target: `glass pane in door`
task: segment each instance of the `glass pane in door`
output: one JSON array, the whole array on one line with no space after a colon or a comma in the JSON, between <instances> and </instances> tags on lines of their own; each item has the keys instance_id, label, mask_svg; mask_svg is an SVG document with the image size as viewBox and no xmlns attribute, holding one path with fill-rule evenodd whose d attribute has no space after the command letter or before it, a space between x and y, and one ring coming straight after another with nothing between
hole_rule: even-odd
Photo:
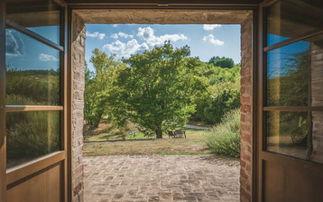
<instances>
[{"instance_id":1,"label":"glass pane in door","mask_svg":"<svg viewBox=\"0 0 323 202\"><path fill-rule=\"evenodd\" d=\"M308 139L308 130L310 122L309 119L309 113L305 112L287 112L274 111L266 113L267 132L266 145L267 151L275 152L278 153L292 156L304 159L307 159Z\"/></svg>"},{"instance_id":2,"label":"glass pane in door","mask_svg":"<svg viewBox=\"0 0 323 202\"><path fill-rule=\"evenodd\" d=\"M61 105L60 88L61 88L60 81L60 65L61 67L60 58L60 53L59 51L36 40L24 34L13 29L6 29L6 65L7 69L6 76L6 105Z\"/></svg>"},{"instance_id":3,"label":"glass pane in door","mask_svg":"<svg viewBox=\"0 0 323 202\"><path fill-rule=\"evenodd\" d=\"M60 132L61 128L60 117L60 111L41 111L37 112L13 112L7 113L6 117L7 139L7 168L21 164L53 152L60 150Z\"/></svg>"},{"instance_id":4,"label":"glass pane in door","mask_svg":"<svg viewBox=\"0 0 323 202\"><path fill-rule=\"evenodd\" d=\"M25 27L30 30L48 39L57 44L60 44L60 26L61 22L60 11L61 8L52 0L46 0L38 1L34 2L25 0L23 1L11 0L7 2L7 19L20 25Z\"/></svg>"},{"instance_id":5,"label":"glass pane in door","mask_svg":"<svg viewBox=\"0 0 323 202\"><path fill-rule=\"evenodd\" d=\"M298 37L310 32L317 31L323 28L323 2L319 0L281 0L283 1L278 1L270 7L266 9L266 20L267 42L266 46L270 46L288 39Z\"/></svg>"}]
</instances>

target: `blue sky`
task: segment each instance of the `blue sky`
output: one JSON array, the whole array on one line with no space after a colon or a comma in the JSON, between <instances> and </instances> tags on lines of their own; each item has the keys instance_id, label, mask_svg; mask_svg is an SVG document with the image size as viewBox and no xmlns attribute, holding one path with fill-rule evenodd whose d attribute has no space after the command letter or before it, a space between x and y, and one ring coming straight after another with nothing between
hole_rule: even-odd
<instances>
[{"instance_id":1,"label":"blue sky","mask_svg":"<svg viewBox=\"0 0 323 202\"><path fill-rule=\"evenodd\" d=\"M152 47L161 45L166 40L170 40L175 47L181 47L185 45L189 45L191 49L191 56L197 56L203 61L207 61L213 56L223 56L232 58L236 63L240 63L240 25L222 25L214 24L210 25L196 24L178 24L172 25L168 24L164 25L156 24L88 24L87 27L86 52L86 60L90 69L92 69L92 65L89 61L94 48L98 48L108 54L116 54L118 59L123 57L127 58L132 54L151 49Z\"/></svg>"},{"instance_id":2,"label":"blue sky","mask_svg":"<svg viewBox=\"0 0 323 202\"><path fill-rule=\"evenodd\" d=\"M6 60L7 68L13 70L58 70L60 67L59 57L61 56L59 51L48 46L24 34L12 29L6 29ZM47 38L51 39L51 37Z\"/></svg>"}]
</instances>

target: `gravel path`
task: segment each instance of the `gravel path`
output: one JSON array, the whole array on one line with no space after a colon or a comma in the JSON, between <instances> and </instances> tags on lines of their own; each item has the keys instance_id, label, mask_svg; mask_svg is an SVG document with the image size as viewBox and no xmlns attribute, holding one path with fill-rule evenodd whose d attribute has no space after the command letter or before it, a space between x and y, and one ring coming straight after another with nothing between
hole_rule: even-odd
<instances>
[{"instance_id":1,"label":"gravel path","mask_svg":"<svg viewBox=\"0 0 323 202\"><path fill-rule=\"evenodd\" d=\"M176 201L187 201L191 202L204 201L208 202L227 201L233 202L239 200L239 160L217 157L213 155L160 155L138 156L121 156L106 156L84 157L85 169L85 202L122 201L143 201L147 202L158 201L163 201L167 202Z\"/></svg>"},{"instance_id":2,"label":"gravel path","mask_svg":"<svg viewBox=\"0 0 323 202\"><path fill-rule=\"evenodd\" d=\"M213 128L209 127L205 127L193 125L187 124L183 127L186 128L191 129L206 130L210 130Z\"/></svg>"}]
</instances>

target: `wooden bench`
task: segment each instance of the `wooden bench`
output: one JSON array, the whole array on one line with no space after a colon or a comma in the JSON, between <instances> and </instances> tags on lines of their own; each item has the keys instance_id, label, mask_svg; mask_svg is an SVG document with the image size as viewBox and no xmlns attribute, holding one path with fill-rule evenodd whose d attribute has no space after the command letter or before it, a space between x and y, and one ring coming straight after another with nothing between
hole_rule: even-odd
<instances>
[{"instance_id":1,"label":"wooden bench","mask_svg":"<svg viewBox=\"0 0 323 202\"><path fill-rule=\"evenodd\" d=\"M168 131L169 138L173 137L174 138L183 138L183 136L186 140L186 134L185 130L177 130L173 131Z\"/></svg>"}]
</instances>

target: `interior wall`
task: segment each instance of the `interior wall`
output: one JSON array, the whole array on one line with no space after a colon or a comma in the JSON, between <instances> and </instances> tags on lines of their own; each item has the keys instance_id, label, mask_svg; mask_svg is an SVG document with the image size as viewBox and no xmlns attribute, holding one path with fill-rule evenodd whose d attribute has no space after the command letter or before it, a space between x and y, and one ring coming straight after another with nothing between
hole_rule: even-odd
<instances>
[{"instance_id":1,"label":"interior wall","mask_svg":"<svg viewBox=\"0 0 323 202\"><path fill-rule=\"evenodd\" d=\"M158 23L165 24L171 22L175 24L183 24L187 23L194 24L241 24L241 98L241 152L240 193L242 202L252 201L252 176L253 142L253 89L253 71L254 67L253 58L253 15L252 11L242 10L231 10L227 11L211 10L150 10L137 9L135 10L125 9L113 9L103 10L98 9L94 10L77 10L73 11L73 24L71 46L72 92L72 150L72 181L73 201L83 201L83 169L82 158L83 136L83 114L84 100L83 96L84 88L85 50L85 42L86 34L85 23L89 23L120 24L125 23L154 24Z\"/></svg>"}]
</instances>

